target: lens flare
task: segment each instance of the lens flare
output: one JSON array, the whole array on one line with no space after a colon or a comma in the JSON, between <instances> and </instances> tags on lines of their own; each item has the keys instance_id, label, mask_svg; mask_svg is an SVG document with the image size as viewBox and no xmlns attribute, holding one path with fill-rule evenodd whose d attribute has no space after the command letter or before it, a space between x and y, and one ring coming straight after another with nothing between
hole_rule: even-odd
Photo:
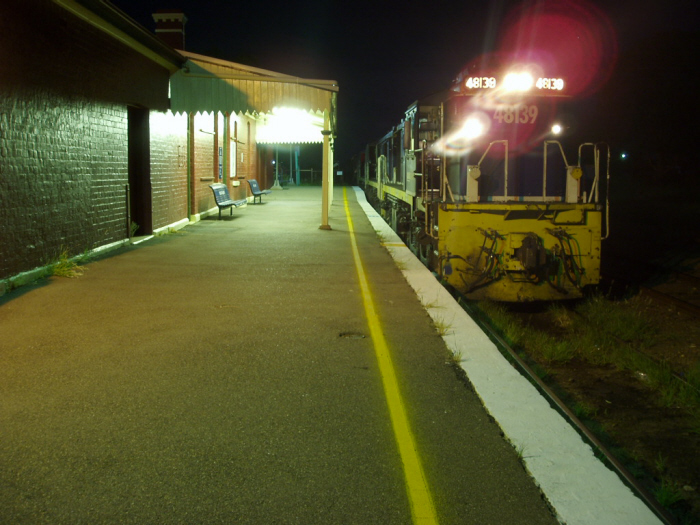
<instances>
[{"instance_id":1,"label":"lens flare","mask_svg":"<svg viewBox=\"0 0 700 525\"><path fill-rule=\"evenodd\" d=\"M474 117L471 117L466 120L464 125L459 133L465 138L470 139L476 138L482 135L484 131L484 125L479 119Z\"/></svg>"},{"instance_id":2,"label":"lens flare","mask_svg":"<svg viewBox=\"0 0 700 525\"><path fill-rule=\"evenodd\" d=\"M499 48L501 52L512 54L520 61L540 64L551 74L556 70L556 77L566 80L568 95L590 94L602 86L609 78L616 63L618 50L615 32L611 22L601 10L584 0L544 0L533 4L529 4L510 13L503 30Z\"/></svg>"},{"instance_id":3,"label":"lens flare","mask_svg":"<svg viewBox=\"0 0 700 525\"><path fill-rule=\"evenodd\" d=\"M528 72L514 72L506 75L504 79L504 90L509 91L524 92L530 90L534 83L534 78Z\"/></svg>"},{"instance_id":4,"label":"lens flare","mask_svg":"<svg viewBox=\"0 0 700 525\"><path fill-rule=\"evenodd\" d=\"M462 126L455 130L450 132L434 143L432 148L433 152L443 155L450 156L460 156L466 154L474 147L477 140L488 132L491 122L490 117L482 112L473 112L464 119Z\"/></svg>"}]
</instances>

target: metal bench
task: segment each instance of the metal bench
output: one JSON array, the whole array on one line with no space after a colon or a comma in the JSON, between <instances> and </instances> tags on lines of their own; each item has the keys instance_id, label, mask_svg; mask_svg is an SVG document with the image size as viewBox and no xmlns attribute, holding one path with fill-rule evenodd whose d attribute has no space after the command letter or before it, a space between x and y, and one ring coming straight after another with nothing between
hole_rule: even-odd
<instances>
[{"instance_id":1,"label":"metal bench","mask_svg":"<svg viewBox=\"0 0 700 525\"><path fill-rule=\"evenodd\" d=\"M221 219L221 213L222 209L231 208L230 214L232 215L233 207L238 207L247 203L247 199L236 200L232 200L225 184L217 183L210 186L214 194L216 204L219 209L219 219Z\"/></svg>"},{"instance_id":2,"label":"metal bench","mask_svg":"<svg viewBox=\"0 0 700 525\"><path fill-rule=\"evenodd\" d=\"M259 199L259 202L262 203L262 195L271 193L271 190L268 189L264 190L260 190L258 183L255 179L250 179L247 181L249 185L254 198L253 204L255 204L256 199Z\"/></svg>"}]
</instances>

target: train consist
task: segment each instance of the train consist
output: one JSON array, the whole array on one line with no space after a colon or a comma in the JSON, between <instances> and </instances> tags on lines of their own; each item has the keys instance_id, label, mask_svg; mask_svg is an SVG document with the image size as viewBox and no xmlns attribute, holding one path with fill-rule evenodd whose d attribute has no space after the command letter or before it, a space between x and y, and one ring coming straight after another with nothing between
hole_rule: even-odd
<instances>
[{"instance_id":1,"label":"train consist","mask_svg":"<svg viewBox=\"0 0 700 525\"><path fill-rule=\"evenodd\" d=\"M413 103L399 124L355 158L355 174L368 199L417 256L442 279L471 299L486 299L507 302L549 301L582 297L585 288L600 282L601 240L608 236L608 189L610 177L610 150L602 143L563 144L572 121L567 106L576 98L567 96L567 79L532 65L497 65L495 59L468 66L457 78L451 89Z\"/></svg>"}]
</instances>

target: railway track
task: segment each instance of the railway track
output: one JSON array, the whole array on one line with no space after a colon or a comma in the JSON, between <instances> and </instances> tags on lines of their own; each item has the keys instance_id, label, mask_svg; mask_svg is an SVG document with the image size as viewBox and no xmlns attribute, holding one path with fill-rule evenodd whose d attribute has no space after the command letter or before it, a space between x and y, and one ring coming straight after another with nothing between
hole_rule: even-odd
<instances>
[{"instance_id":1,"label":"railway track","mask_svg":"<svg viewBox=\"0 0 700 525\"><path fill-rule=\"evenodd\" d=\"M497 344L501 350L513 365L534 384L549 401L552 406L561 413L588 443L602 456L608 464L647 505L665 525L672 525L678 523L675 517L665 508L656 499L625 466L606 446L590 428L577 417L573 410L560 398L498 333L473 305L456 291L451 290L460 304Z\"/></svg>"},{"instance_id":2,"label":"railway track","mask_svg":"<svg viewBox=\"0 0 700 525\"><path fill-rule=\"evenodd\" d=\"M700 319L700 278L695 275L686 273L675 273L670 276L668 280L653 287L643 286L640 287L640 292L645 295L655 300L671 305Z\"/></svg>"}]
</instances>

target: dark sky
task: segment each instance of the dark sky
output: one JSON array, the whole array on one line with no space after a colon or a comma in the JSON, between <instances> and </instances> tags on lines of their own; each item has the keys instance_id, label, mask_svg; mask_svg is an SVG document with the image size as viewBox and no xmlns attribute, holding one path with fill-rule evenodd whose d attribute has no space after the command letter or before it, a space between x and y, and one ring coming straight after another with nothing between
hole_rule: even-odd
<instances>
[{"instance_id":1,"label":"dark sky","mask_svg":"<svg viewBox=\"0 0 700 525\"><path fill-rule=\"evenodd\" d=\"M244 2L193 0L113 0L114 4L149 30L155 27L151 14L159 9L180 8L188 18L186 29L186 48L190 51L266 69L307 78L333 79L339 81L339 134L336 144L336 160L342 161L360 150L365 143L377 139L399 121L408 105L416 99L446 88L464 65L483 52L497 45L500 30L511 9L524 3L511 0L462 0L402 1L328 1L269 3L262 1ZM693 2L650 0L601 1L597 3L609 17L619 42L620 56L624 56L640 42L653 40L655 35L689 31L695 23L690 15ZM673 60L665 60L664 67L673 67ZM575 0L556 0L561 3Z\"/></svg>"}]
</instances>

